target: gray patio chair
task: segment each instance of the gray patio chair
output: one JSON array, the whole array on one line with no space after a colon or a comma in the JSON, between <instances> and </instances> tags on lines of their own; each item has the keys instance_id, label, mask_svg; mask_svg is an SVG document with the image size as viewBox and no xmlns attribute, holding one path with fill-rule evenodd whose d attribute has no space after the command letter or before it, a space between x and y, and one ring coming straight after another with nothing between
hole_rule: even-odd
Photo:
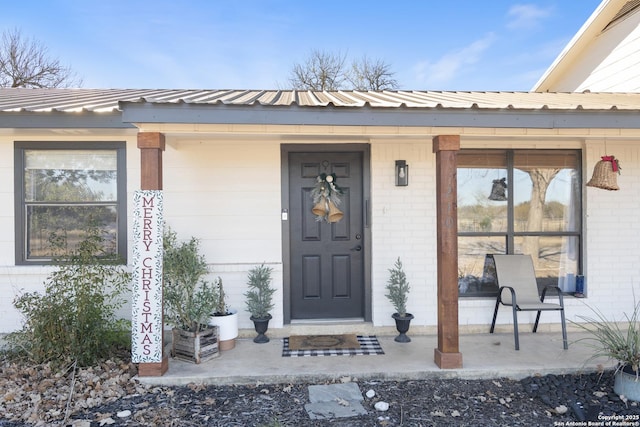
<instances>
[{"instance_id":1,"label":"gray patio chair","mask_svg":"<svg viewBox=\"0 0 640 427\"><path fill-rule=\"evenodd\" d=\"M556 286L545 286L541 297L539 296L533 262L530 255L512 254L514 255L493 255L495 263L497 280L499 288L490 333L494 332L499 306L504 305L512 307L514 329L515 349L519 351L519 344L517 312L522 311L538 311L533 329L534 334L537 330L540 317L542 311L560 311L563 340L563 346L566 351L568 347L563 299L560 289ZM559 303L552 303L544 302L545 296L548 290L555 290L559 299Z\"/></svg>"}]
</instances>

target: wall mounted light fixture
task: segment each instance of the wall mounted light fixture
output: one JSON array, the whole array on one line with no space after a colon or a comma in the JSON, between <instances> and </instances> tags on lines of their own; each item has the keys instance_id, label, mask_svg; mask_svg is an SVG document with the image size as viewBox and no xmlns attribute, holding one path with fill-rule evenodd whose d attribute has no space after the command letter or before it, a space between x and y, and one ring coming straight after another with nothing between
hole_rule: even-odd
<instances>
[{"instance_id":1,"label":"wall mounted light fixture","mask_svg":"<svg viewBox=\"0 0 640 427\"><path fill-rule=\"evenodd\" d=\"M405 160L395 160L395 186L408 186L408 166Z\"/></svg>"}]
</instances>

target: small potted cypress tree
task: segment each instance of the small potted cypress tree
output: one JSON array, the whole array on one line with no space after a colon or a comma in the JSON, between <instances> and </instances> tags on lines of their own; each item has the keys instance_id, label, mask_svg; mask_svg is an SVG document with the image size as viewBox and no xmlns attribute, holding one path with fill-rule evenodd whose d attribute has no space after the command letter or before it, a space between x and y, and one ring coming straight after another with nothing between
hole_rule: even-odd
<instances>
[{"instance_id":1,"label":"small potted cypress tree","mask_svg":"<svg viewBox=\"0 0 640 427\"><path fill-rule=\"evenodd\" d=\"M407 313L406 305L408 300L408 295L410 288L400 258L395 261L394 268L389 269L390 275L386 288L387 292L386 296L394 307L396 312L391 316L395 321L399 334L395 339L396 342L406 343L412 341L406 334L410 326L410 322L414 317L411 313Z\"/></svg>"},{"instance_id":2,"label":"small potted cypress tree","mask_svg":"<svg viewBox=\"0 0 640 427\"><path fill-rule=\"evenodd\" d=\"M272 269L263 265L255 267L249 271L248 284L249 290L245 293L247 310L251 315L250 319L253 321L255 330L259 334L252 340L256 343L264 343L269 342L269 338L265 334L268 328L269 321L272 317L270 313L274 306L273 301L273 295L276 290L270 286Z\"/></svg>"}]
</instances>

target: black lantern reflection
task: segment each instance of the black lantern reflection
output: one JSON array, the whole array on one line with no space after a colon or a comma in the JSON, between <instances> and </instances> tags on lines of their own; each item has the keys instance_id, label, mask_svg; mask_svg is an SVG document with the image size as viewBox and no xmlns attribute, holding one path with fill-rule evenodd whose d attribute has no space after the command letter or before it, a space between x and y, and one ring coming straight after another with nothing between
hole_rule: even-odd
<instances>
[{"instance_id":1,"label":"black lantern reflection","mask_svg":"<svg viewBox=\"0 0 640 427\"><path fill-rule=\"evenodd\" d=\"M497 179L492 181L492 187L491 192L488 198L489 200L498 201L507 201L506 192L507 186L506 182L506 178Z\"/></svg>"}]
</instances>

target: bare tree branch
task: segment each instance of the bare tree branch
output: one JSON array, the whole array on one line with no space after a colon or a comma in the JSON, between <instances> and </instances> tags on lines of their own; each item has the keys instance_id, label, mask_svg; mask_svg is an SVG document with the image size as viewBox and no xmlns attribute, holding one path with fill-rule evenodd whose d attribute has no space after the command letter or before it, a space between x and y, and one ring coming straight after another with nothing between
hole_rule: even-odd
<instances>
[{"instance_id":1,"label":"bare tree branch","mask_svg":"<svg viewBox=\"0 0 640 427\"><path fill-rule=\"evenodd\" d=\"M345 65L346 55L329 53L315 49L304 64L293 64L289 81L292 89L305 90L331 91L343 89L364 90L394 90L399 86L390 65L379 59L371 60L365 56L361 60L353 62L350 69L346 69Z\"/></svg>"},{"instance_id":2,"label":"bare tree branch","mask_svg":"<svg viewBox=\"0 0 640 427\"><path fill-rule=\"evenodd\" d=\"M24 38L18 29L2 32L2 38L0 42L0 87L50 88L80 86L83 82L67 67L62 65L58 59L49 57L47 48L38 41Z\"/></svg>"},{"instance_id":3,"label":"bare tree branch","mask_svg":"<svg viewBox=\"0 0 640 427\"><path fill-rule=\"evenodd\" d=\"M318 50L314 50L304 64L294 64L289 81L293 89L314 90L322 91L327 90L335 90L342 89L345 78L345 62L346 56L339 53L333 54Z\"/></svg>"},{"instance_id":4,"label":"bare tree branch","mask_svg":"<svg viewBox=\"0 0 640 427\"><path fill-rule=\"evenodd\" d=\"M346 78L355 90L371 90L375 91L382 90L393 90L399 87L397 80L393 78L395 73L391 70L391 66L380 59L372 60L365 56L359 61L354 61L351 69Z\"/></svg>"}]
</instances>

